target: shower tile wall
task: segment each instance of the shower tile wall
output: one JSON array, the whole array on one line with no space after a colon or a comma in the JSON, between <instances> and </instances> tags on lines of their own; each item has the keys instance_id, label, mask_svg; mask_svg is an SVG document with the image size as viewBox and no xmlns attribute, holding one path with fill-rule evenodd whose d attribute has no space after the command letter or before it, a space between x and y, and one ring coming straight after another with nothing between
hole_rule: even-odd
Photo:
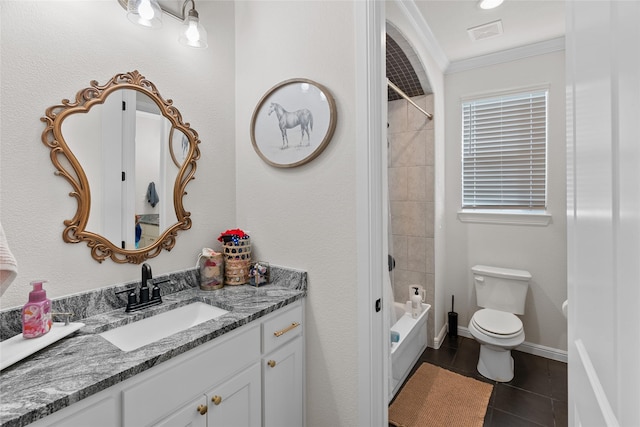
<instances>
[{"instance_id":1,"label":"shower tile wall","mask_svg":"<svg viewBox=\"0 0 640 427\"><path fill-rule=\"evenodd\" d=\"M404 99L388 102L388 135L389 151L388 160L389 198L391 213L390 223L393 242L393 252L396 262L394 273L394 299L399 302L406 302L409 298L409 286L413 284L422 285L426 291L426 303L434 305L434 163L434 140L433 123ZM414 102L429 112L433 112L433 94L411 98ZM428 331L428 345L433 346L434 330L433 309L429 312Z\"/></svg>"}]
</instances>

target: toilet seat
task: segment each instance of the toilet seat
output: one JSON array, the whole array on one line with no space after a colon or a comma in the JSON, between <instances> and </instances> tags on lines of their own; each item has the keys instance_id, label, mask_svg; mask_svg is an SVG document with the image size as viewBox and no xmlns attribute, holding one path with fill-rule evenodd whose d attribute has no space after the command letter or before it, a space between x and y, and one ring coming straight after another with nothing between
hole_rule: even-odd
<instances>
[{"instance_id":1,"label":"toilet seat","mask_svg":"<svg viewBox=\"0 0 640 427\"><path fill-rule=\"evenodd\" d=\"M474 326L476 326L478 330L487 335L492 337L505 339L512 338L518 335L522 332L523 326L522 321L516 316L514 314L486 308L478 311L474 314L471 320Z\"/></svg>"}]
</instances>

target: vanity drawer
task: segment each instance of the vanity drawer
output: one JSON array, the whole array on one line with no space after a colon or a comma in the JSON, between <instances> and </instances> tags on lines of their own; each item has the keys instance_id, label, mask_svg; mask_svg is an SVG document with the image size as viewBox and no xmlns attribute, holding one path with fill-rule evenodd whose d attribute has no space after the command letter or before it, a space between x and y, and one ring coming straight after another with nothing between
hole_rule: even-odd
<instances>
[{"instance_id":1,"label":"vanity drawer","mask_svg":"<svg viewBox=\"0 0 640 427\"><path fill-rule=\"evenodd\" d=\"M278 310L278 314L262 323L262 348L263 354L268 353L276 348L292 339L301 335L303 330L303 312L301 302L296 302L290 309L285 308Z\"/></svg>"}]
</instances>

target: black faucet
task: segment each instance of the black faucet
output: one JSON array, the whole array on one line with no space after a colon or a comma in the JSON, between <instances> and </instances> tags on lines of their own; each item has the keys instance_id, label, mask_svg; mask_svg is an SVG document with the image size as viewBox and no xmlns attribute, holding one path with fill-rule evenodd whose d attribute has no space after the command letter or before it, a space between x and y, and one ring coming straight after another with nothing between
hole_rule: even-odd
<instances>
[{"instance_id":1,"label":"black faucet","mask_svg":"<svg viewBox=\"0 0 640 427\"><path fill-rule=\"evenodd\" d=\"M149 302L149 292L148 281L152 279L152 273L151 268L146 262L142 266L142 275L140 291L139 296L139 303L145 303Z\"/></svg>"},{"instance_id":2,"label":"black faucet","mask_svg":"<svg viewBox=\"0 0 640 427\"><path fill-rule=\"evenodd\" d=\"M157 283L153 282L151 267L145 263L142 266L142 274L141 283L139 291L139 295L136 295L135 288L128 289L116 292L117 294L127 292L128 294L128 300L125 312L131 312L162 303L162 299L160 293L160 289ZM151 291L149 287L149 282L151 282Z\"/></svg>"}]
</instances>

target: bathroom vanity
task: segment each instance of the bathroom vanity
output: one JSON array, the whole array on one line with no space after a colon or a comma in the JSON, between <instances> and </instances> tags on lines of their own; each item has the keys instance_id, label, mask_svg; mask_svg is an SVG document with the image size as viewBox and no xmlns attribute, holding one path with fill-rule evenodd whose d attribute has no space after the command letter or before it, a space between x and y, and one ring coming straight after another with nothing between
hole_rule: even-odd
<instances>
[{"instance_id":1,"label":"bathroom vanity","mask_svg":"<svg viewBox=\"0 0 640 427\"><path fill-rule=\"evenodd\" d=\"M132 426L284 426L303 425L304 379L304 298L306 293L306 274L302 285L287 280L256 288L247 285L228 287L215 291L202 291L194 287L163 296L163 304L149 310L165 311L197 301L218 306L228 313L126 353L99 335L107 324L116 325L132 318L119 310L84 319L86 326L77 333L6 369L0 375L0 420L2 426Z\"/></svg>"}]
</instances>

